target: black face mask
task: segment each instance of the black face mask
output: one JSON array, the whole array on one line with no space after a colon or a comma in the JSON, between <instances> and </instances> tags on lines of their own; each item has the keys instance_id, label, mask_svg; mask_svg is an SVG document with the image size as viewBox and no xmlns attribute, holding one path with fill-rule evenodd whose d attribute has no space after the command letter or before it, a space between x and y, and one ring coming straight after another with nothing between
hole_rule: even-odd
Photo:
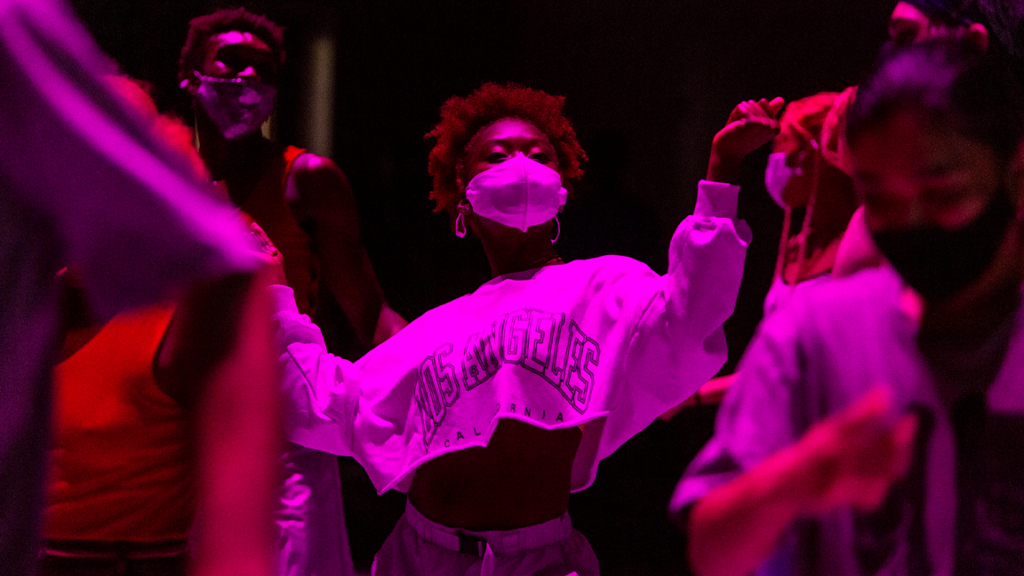
<instances>
[{"instance_id":1,"label":"black face mask","mask_svg":"<svg viewBox=\"0 0 1024 576\"><path fill-rule=\"evenodd\" d=\"M1006 191L1000 189L982 214L960 229L949 230L934 226L887 231L871 232L874 242L907 284L928 300L935 301L947 298L961 291L980 277L990 266L1010 223L1015 217L1014 207Z\"/></svg>"}]
</instances>

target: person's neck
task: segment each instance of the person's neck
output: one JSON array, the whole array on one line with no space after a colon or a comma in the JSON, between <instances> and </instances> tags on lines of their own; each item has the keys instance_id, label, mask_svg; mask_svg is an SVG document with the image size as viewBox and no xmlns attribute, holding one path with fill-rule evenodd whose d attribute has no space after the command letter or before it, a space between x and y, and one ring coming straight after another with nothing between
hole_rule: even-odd
<instances>
[{"instance_id":1,"label":"person's neck","mask_svg":"<svg viewBox=\"0 0 1024 576\"><path fill-rule=\"evenodd\" d=\"M197 107L196 114L196 126L199 142L199 152L214 181L223 180L230 182L234 180L247 180L254 174L261 173L265 153L272 144L258 131L252 135L243 139L231 140L224 137L209 118Z\"/></svg>"},{"instance_id":2,"label":"person's neck","mask_svg":"<svg viewBox=\"0 0 1024 576\"><path fill-rule=\"evenodd\" d=\"M492 277L539 268L547 265L563 263L555 251L553 245L547 237L531 234L522 235L520 242L511 242L506 238L481 238L491 266Z\"/></svg>"}]
</instances>

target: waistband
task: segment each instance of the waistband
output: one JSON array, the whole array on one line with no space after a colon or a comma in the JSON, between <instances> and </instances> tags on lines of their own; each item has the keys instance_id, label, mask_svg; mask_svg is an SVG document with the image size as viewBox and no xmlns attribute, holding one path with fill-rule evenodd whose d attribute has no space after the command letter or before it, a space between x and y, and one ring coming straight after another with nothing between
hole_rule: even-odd
<instances>
[{"instance_id":1,"label":"waistband","mask_svg":"<svg viewBox=\"0 0 1024 576\"><path fill-rule=\"evenodd\" d=\"M411 502L407 501L405 515L406 521L420 537L443 548L482 557L488 549L495 554L509 554L543 547L563 541L572 534L573 530L568 513L563 513L560 517L539 524L511 530L487 531L471 531L445 526L428 519L413 506Z\"/></svg>"},{"instance_id":2,"label":"waistband","mask_svg":"<svg viewBox=\"0 0 1024 576\"><path fill-rule=\"evenodd\" d=\"M188 551L188 540L169 540L165 541L140 543L124 541L57 540L45 539L40 549L40 556L89 559L145 559L168 558L185 555Z\"/></svg>"}]
</instances>

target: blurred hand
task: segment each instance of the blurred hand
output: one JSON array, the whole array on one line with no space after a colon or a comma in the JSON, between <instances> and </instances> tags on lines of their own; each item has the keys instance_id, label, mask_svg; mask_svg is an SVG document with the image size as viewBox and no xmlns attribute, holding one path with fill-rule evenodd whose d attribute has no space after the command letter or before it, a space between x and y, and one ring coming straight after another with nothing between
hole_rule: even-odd
<instances>
[{"instance_id":1,"label":"blurred hand","mask_svg":"<svg viewBox=\"0 0 1024 576\"><path fill-rule=\"evenodd\" d=\"M916 415L904 415L893 424L890 414L892 407L891 394L887 388L880 386L873 389L848 408L818 423L802 438L797 447L807 463L805 513L823 513L840 506L851 506L857 510L870 511L881 505L891 485L907 473L912 458L917 425Z\"/></svg>"},{"instance_id":2,"label":"blurred hand","mask_svg":"<svg viewBox=\"0 0 1024 576\"><path fill-rule=\"evenodd\" d=\"M283 264L283 258L280 252L269 238L264 230L255 222L251 222L249 226L250 232L255 239L258 247L257 252L260 257L266 262L268 270L267 278L271 284L276 284L287 285Z\"/></svg>"}]
</instances>

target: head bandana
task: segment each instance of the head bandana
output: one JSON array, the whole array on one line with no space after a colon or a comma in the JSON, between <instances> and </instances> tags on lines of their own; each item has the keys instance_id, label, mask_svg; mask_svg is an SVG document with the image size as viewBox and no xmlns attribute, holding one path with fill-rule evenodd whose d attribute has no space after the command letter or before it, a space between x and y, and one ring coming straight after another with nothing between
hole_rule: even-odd
<instances>
[{"instance_id":1,"label":"head bandana","mask_svg":"<svg viewBox=\"0 0 1024 576\"><path fill-rule=\"evenodd\" d=\"M849 176L853 176L852 156L845 136L847 111L854 101L856 96L857 86L851 86L840 93L831 106L822 126L820 139L822 156L825 161L841 170Z\"/></svg>"}]
</instances>

